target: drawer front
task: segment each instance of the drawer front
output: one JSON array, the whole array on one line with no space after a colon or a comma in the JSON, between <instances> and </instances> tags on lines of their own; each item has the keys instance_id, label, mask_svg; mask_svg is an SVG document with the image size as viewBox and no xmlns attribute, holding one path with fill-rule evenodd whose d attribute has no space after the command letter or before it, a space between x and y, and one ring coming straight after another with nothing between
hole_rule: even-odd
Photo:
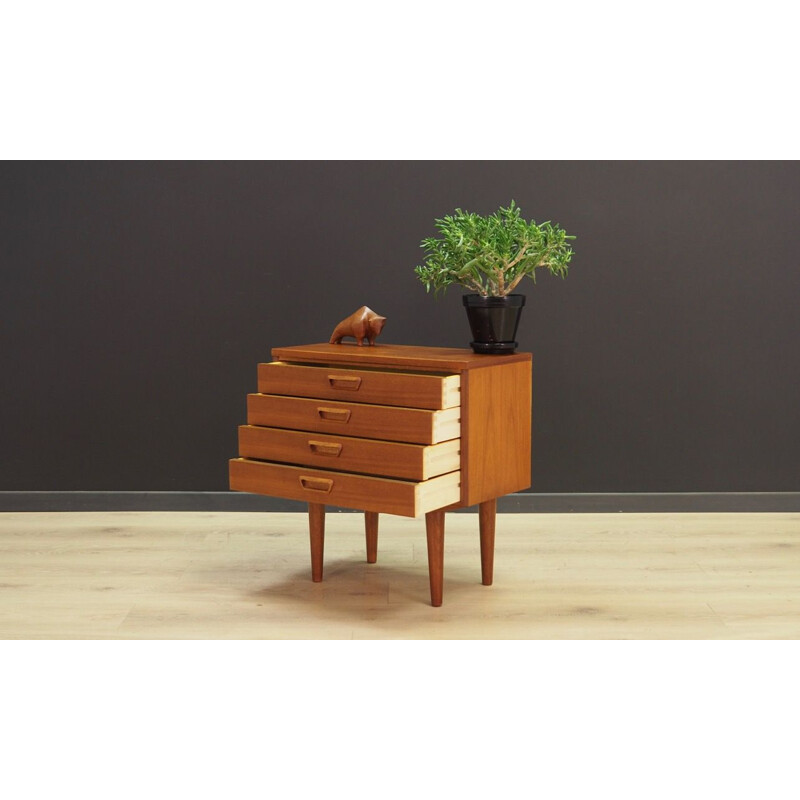
<instances>
[{"instance_id":1,"label":"drawer front","mask_svg":"<svg viewBox=\"0 0 800 800\"><path fill-rule=\"evenodd\" d=\"M298 365L281 362L258 364L258 391L264 394L287 395L436 410L460 406L460 375L431 375L386 371Z\"/></svg>"},{"instance_id":2,"label":"drawer front","mask_svg":"<svg viewBox=\"0 0 800 800\"><path fill-rule=\"evenodd\" d=\"M262 494L302 501L412 517L458 502L460 497L460 471L418 482L396 480L244 459L233 459L229 463L230 490Z\"/></svg>"},{"instance_id":3,"label":"drawer front","mask_svg":"<svg viewBox=\"0 0 800 800\"><path fill-rule=\"evenodd\" d=\"M239 455L246 458L387 476L417 481L458 470L460 466L460 439L427 446L333 435L255 426L239 426Z\"/></svg>"},{"instance_id":4,"label":"drawer front","mask_svg":"<svg viewBox=\"0 0 800 800\"><path fill-rule=\"evenodd\" d=\"M460 437L460 409L457 407L438 411L354 403L338 403L334 401L251 393L247 398L248 424L345 435L358 437L424 444L433 444Z\"/></svg>"}]
</instances>

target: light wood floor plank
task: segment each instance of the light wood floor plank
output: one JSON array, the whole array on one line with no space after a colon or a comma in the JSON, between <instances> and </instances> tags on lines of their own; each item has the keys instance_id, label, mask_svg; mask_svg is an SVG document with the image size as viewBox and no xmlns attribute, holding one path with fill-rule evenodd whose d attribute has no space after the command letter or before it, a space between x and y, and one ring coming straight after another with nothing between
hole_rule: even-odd
<instances>
[{"instance_id":1,"label":"light wood floor plank","mask_svg":"<svg viewBox=\"0 0 800 800\"><path fill-rule=\"evenodd\" d=\"M494 586L481 586L477 514L449 514L446 521L444 605L437 609L430 606L424 521L382 515L377 564L366 564L363 516L334 512L327 516L324 581L311 582L306 514L120 512L116 513L0 513L0 639L795 639L800 638L800 514L507 514L498 516Z\"/></svg>"}]
</instances>

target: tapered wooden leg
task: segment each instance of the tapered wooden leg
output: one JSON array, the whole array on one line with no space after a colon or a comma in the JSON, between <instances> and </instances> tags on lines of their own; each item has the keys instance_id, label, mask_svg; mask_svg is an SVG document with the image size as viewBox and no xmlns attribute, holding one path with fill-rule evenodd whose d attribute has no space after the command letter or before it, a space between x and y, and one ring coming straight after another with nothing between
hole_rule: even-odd
<instances>
[{"instance_id":1,"label":"tapered wooden leg","mask_svg":"<svg viewBox=\"0 0 800 800\"><path fill-rule=\"evenodd\" d=\"M312 579L313 582L321 582L323 573L324 530L325 526L325 504L308 503L309 515L309 521Z\"/></svg>"},{"instance_id":2,"label":"tapered wooden leg","mask_svg":"<svg viewBox=\"0 0 800 800\"><path fill-rule=\"evenodd\" d=\"M444 526L445 514L444 510L440 509L426 513L426 524L430 585L432 606L437 607L442 605L443 585Z\"/></svg>"},{"instance_id":3,"label":"tapered wooden leg","mask_svg":"<svg viewBox=\"0 0 800 800\"><path fill-rule=\"evenodd\" d=\"M495 537L496 511L497 502L495 498L479 504L479 518L482 585L492 585L493 579L493 572Z\"/></svg>"},{"instance_id":4,"label":"tapered wooden leg","mask_svg":"<svg viewBox=\"0 0 800 800\"><path fill-rule=\"evenodd\" d=\"M366 539L367 563L376 563L377 559L378 527L379 514L376 512L364 511L365 519Z\"/></svg>"}]
</instances>

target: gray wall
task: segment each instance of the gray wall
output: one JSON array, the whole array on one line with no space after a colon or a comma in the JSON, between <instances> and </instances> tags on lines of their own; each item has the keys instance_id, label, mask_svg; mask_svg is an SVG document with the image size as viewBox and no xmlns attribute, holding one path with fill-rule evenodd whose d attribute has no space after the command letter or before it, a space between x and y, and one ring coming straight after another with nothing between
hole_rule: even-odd
<instances>
[{"instance_id":1,"label":"gray wall","mask_svg":"<svg viewBox=\"0 0 800 800\"><path fill-rule=\"evenodd\" d=\"M486 213L514 198L528 218L557 221L578 239L570 277L564 282L545 276L523 288L528 297L518 338L522 349L534 352L533 492L800 491L800 166L795 162L498 162L6 163L0 165L1 373L0 416L2 491L225 491L228 459L236 453L236 426L245 420L245 393L255 390L255 366L274 346L326 340L334 324L363 303L388 316L385 342L467 347L469 335L458 289L436 302L412 274L434 219L458 207Z\"/></svg>"}]
</instances>

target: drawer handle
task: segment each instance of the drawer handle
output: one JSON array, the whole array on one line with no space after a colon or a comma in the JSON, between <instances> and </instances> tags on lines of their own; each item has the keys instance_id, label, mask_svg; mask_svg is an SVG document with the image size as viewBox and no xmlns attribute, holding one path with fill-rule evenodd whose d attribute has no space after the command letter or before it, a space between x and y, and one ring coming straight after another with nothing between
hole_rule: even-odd
<instances>
[{"instance_id":1,"label":"drawer handle","mask_svg":"<svg viewBox=\"0 0 800 800\"><path fill-rule=\"evenodd\" d=\"M362 381L362 377L352 376L348 376L328 375L327 379L332 388L341 389L358 390Z\"/></svg>"},{"instance_id":2,"label":"drawer handle","mask_svg":"<svg viewBox=\"0 0 800 800\"><path fill-rule=\"evenodd\" d=\"M315 440L308 440L308 445L312 452L324 455L339 456L342 449L342 444L338 443L314 441Z\"/></svg>"},{"instance_id":3,"label":"drawer handle","mask_svg":"<svg viewBox=\"0 0 800 800\"><path fill-rule=\"evenodd\" d=\"M317 410L319 417L324 420L347 422L350 417L351 411L347 409L339 409L320 407Z\"/></svg>"},{"instance_id":4,"label":"drawer handle","mask_svg":"<svg viewBox=\"0 0 800 800\"><path fill-rule=\"evenodd\" d=\"M300 476L299 478L301 485L304 489L329 493L333 486L333 480L330 479L306 476Z\"/></svg>"}]
</instances>

